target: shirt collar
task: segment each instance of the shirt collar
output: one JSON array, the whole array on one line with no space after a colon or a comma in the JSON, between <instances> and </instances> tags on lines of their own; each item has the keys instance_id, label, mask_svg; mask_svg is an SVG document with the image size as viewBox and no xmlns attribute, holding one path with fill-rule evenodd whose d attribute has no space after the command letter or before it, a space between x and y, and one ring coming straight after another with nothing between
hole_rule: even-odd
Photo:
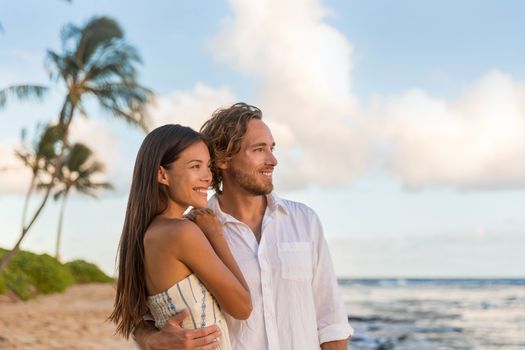
<instances>
[{"instance_id":1,"label":"shirt collar","mask_svg":"<svg viewBox=\"0 0 525 350\"><path fill-rule=\"evenodd\" d=\"M208 201L207 207L213 210L216 214L221 224L228 222L238 222L238 220L226 213L222 211L219 204L218 195L215 193ZM288 209L284 201L273 192L266 196L267 200L267 206L269 210L270 215L279 210L288 216Z\"/></svg>"},{"instance_id":2,"label":"shirt collar","mask_svg":"<svg viewBox=\"0 0 525 350\"><path fill-rule=\"evenodd\" d=\"M288 215L288 209L284 201L278 196L273 192L271 192L267 197L267 202L271 212L272 213L279 209L280 210L285 214Z\"/></svg>"}]
</instances>

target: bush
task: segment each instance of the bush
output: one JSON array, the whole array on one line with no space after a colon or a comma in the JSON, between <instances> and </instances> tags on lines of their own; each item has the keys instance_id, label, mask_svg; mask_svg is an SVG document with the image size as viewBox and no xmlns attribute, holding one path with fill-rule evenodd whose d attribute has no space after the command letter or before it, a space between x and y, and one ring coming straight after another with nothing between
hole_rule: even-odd
<instances>
[{"instance_id":1,"label":"bush","mask_svg":"<svg viewBox=\"0 0 525 350\"><path fill-rule=\"evenodd\" d=\"M27 272L31 280L39 292L46 294L57 292L61 292L71 285L75 283L75 280L69 271L69 269L63 265L54 258L47 254L43 254L41 255L37 255L37 259L30 259L27 268Z\"/></svg>"},{"instance_id":2,"label":"bush","mask_svg":"<svg viewBox=\"0 0 525 350\"><path fill-rule=\"evenodd\" d=\"M104 282L111 282L114 280L108 276L95 265L96 264L89 263L83 260L75 260L64 264L69 270L71 274L74 278L76 283Z\"/></svg>"},{"instance_id":3,"label":"bush","mask_svg":"<svg viewBox=\"0 0 525 350\"><path fill-rule=\"evenodd\" d=\"M0 274L0 294L5 294L5 293L7 290L5 284L5 280L4 275L1 271ZM5 255L5 250L1 248L0 249L0 256L1 258L4 253Z\"/></svg>"},{"instance_id":4,"label":"bush","mask_svg":"<svg viewBox=\"0 0 525 350\"><path fill-rule=\"evenodd\" d=\"M66 264L62 264L54 258L45 253L40 255L25 251L19 251L4 270L0 274L0 294L4 294L8 289L15 293L21 299L26 300L38 294L47 294L57 292L61 292L74 283L105 282L111 282L114 280L105 274L94 264L81 260L75 260ZM4 249L0 248L0 257L7 251Z\"/></svg>"},{"instance_id":5,"label":"bush","mask_svg":"<svg viewBox=\"0 0 525 350\"><path fill-rule=\"evenodd\" d=\"M10 290L20 298L23 300L27 300L28 299L36 294L36 288L32 284L28 275L22 271L17 268L11 266L11 264L2 272L5 282L5 287Z\"/></svg>"},{"instance_id":6,"label":"bush","mask_svg":"<svg viewBox=\"0 0 525 350\"><path fill-rule=\"evenodd\" d=\"M5 294L6 290L4 279L4 277L2 273L0 273L0 294Z\"/></svg>"},{"instance_id":7,"label":"bush","mask_svg":"<svg viewBox=\"0 0 525 350\"><path fill-rule=\"evenodd\" d=\"M37 294L41 293L46 294L63 291L75 281L68 268L61 264L55 259L47 254L43 254L39 255L24 251L19 251L3 272L4 283L6 288L11 290L22 299L25 300Z\"/></svg>"}]
</instances>

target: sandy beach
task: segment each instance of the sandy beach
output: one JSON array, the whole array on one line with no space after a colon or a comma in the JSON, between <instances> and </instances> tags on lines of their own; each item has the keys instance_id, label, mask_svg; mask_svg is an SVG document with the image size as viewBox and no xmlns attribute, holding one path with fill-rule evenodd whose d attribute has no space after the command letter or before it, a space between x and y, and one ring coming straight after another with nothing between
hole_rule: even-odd
<instances>
[{"instance_id":1,"label":"sandy beach","mask_svg":"<svg viewBox=\"0 0 525 350\"><path fill-rule=\"evenodd\" d=\"M76 285L71 287L63 293L37 297L26 302L17 301L13 302L3 298L0 302L0 349L33 349L133 349L133 344L113 335L114 329L113 325L105 321L111 311L114 297L114 290L112 284L88 284L86 285Z\"/></svg>"}]
</instances>

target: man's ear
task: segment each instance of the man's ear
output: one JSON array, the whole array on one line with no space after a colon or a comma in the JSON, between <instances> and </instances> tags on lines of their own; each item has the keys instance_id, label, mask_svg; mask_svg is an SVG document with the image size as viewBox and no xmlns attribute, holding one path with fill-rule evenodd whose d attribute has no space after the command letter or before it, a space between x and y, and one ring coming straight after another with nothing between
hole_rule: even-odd
<instances>
[{"instance_id":1,"label":"man's ear","mask_svg":"<svg viewBox=\"0 0 525 350\"><path fill-rule=\"evenodd\" d=\"M158 170L157 177L157 181L161 184L168 186L169 185L168 182L167 174L165 168L161 166L160 165Z\"/></svg>"},{"instance_id":2,"label":"man's ear","mask_svg":"<svg viewBox=\"0 0 525 350\"><path fill-rule=\"evenodd\" d=\"M223 159L224 160L217 160L215 163L216 167L219 169L224 170L228 168L229 163L228 161Z\"/></svg>"}]
</instances>

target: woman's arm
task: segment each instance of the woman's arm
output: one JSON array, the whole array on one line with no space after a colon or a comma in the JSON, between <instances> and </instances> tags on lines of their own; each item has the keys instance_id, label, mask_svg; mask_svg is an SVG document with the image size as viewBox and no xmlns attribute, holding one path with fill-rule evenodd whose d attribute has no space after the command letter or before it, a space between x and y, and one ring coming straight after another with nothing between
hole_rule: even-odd
<instances>
[{"instance_id":1,"label":"woman's arm","mask_svg":"<svg viewBox=\"0 0 525 350\"><path fill-rule=\"evenodd\" d=\"M177 258L189 268L205 285L215 298L223 310L236 319L248 319L252 309L250 292L238 265L232 255L222 231L220 224L213 214L206 214L202 213L193 218L207 228L207 235L205 236L202 231L194 222L187 220L178 223L177 238L173 248Z\"/></svg>"},{"instance_id":2,"label":"woman's arm","mask_svg":"<svg viewBox=\"0 0 525 350\"><path fill-rule=\"evenodd\" d=\"M210 208L202 208L204 209L193 210L185 216L190 220L194 222L202 231L210 243L217 255L230 270L244 287L247 292L249 292L249 288L239 267L235 259L232 254L224 235L222 227L216 216Z\"/></svg>"}]
</instances>

